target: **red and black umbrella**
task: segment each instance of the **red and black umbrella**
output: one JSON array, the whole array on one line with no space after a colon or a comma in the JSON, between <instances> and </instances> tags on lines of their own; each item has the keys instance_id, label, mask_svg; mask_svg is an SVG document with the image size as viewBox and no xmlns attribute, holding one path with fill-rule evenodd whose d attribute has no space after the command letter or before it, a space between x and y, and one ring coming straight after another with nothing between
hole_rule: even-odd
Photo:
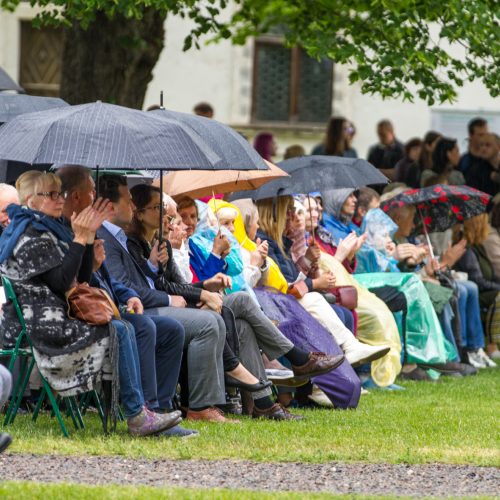
<instances>
[{"instance_id":1,"label":"red and black umbrella","mask_svg":"<svg viewBox=\"0 0 500 500\"><path fill-rule=\"evenodd\" d=\"M385 212L395 208L413 204L417 209L415 221L415 232L439 232L444 231L473 217L484 213L487 209L491 196L474 188L467 186L441 185L436 185L425 188L417 189L409 189L382 203L380 208Z\"/></svg>"}]
</instances>

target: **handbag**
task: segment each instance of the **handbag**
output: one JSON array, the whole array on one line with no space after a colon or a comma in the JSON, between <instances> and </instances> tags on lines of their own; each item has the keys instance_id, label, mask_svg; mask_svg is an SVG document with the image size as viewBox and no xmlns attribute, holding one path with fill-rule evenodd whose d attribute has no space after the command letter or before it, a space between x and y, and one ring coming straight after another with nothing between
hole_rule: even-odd
<instances>
[{"instance_id":1,"label":"handbag","mask_svg":"<svg viewBox=\"0 0 500 500\"><path fill-rule=\"evenodd\" d=\"M306 294L307 294L309 290L305 281L298 281L288 288L288 290L287 294L293 295L296 299L301 299Z\"/></svg>"},{"instance_id":2,"label":"handbag","mask_svg":"<svg viewBox=\"0 0 500 500\"><path fill-rule=\"evenodd\" d=\"M346 286L341 286L335 287L329 290L336 298L336 302L337 304L350 310L354 310L358 305L358 296L357 289L353 286L348 285Z\"/></svg>"},{"instance_id":3,"label":"handbag","mask_svg":"<svg viewBox=\"0 0 500 500\"><path fill-rule=\"evenodd\" d=\"M68 318L81 320L91 325L99 326L108 324L113 319L120 319L120 314L114 302L105 290L98 288L89 286L88 283L79 283L67 292L66 297L68 304Z\"/></svg>"}]
</instances>

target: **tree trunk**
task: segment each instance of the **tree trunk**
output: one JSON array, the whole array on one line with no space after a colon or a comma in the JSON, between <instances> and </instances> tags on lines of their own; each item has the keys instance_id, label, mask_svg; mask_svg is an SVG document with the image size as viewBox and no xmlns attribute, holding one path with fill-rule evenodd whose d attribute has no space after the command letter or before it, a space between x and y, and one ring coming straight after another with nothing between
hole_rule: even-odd
<instances>
[{"instance_id":1,"label":"tree trunk","mask_svg":"<svg viewBox=\"0 0 500 500\"><path fill-rule=\"evenodd\" d=\"M98 12L95 20L85 31L75 22L72 27L65 29L65 44L63 54L61 97L71 104L80 104L98 100L140 109L142 107L147 87L152 78L152 71L164 46L164 22L167 15L161 15L151 9L146 9L142 20L129 19L119 16L109 19L103 12Z\"/></svg>"}]
</instances>

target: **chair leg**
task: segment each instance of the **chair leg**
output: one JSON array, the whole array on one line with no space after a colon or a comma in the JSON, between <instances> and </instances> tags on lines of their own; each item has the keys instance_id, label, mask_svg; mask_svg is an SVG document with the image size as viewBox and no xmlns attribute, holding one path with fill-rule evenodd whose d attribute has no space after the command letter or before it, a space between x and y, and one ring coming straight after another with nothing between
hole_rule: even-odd
<instances>
[{"instance_id":1,"label":"chair leg","mask_svg":"<svg viewBox=\"0 0 500 500\"><path fill-rule=\"evenodd\" d=\"M80 429L79 428L79 423L75 414L72 402L70 397L64 397L62 398L65 404L66 408L66 415L70 417L73 423L76 430Z\"/></svg>"},{"instance_id":2,"label":"chair leg","mask_svg":"<svg viewBox=\"0 0 500 500\"><path fill-rule=\"evenodd\" d=\"M81 412L80 411L79 406L76 400L76 396L72 396L70 397L66 398L70 400L70 403L77 422L79 426L79 428L84 429L85 427Z\"/></svg>"},{"instance_id":3,"label":"chair leg","mask_svg":"<svg viewBox=\"0 0 500 500\"><path fill-rule=\"evenodd\" d=\"M22 376L20 373L19 381L22 384L17 388L18 392L14 400L14 405L10 404L9 407L8 414L6 417L6 424L12 424L16 417L19 408L21 404L24 393L28 385L30 376L35 365L35 360L33 356L28 364L27 358L23 358L23 364L28 366L22 370L21 369Z\"/></svg>"},{"instance_id":4,"label":"chair leg","mask_svg":"<svg viewBox=\"0 0 500 500\"><path fill-rule=\"evenodd\" d=\"M53 409L53 413L56 417L60 426L62 432L64 436L68 438L69 434L67 430L61 415L58 404L50 387L47 381L42 377L43 386L47 394Z\"/></svg>"},{"instance_id":5,"label":"chair leg","mask_svg":"<svg viewBox=\"0 0 500 500\"><path fill-rule=\"evenodd\" d=\"M35 423L36 421L42 405L47 395L46 391L44 386L42 386L41 392L32 416L32 419Z\"/></svg>"},{"instance_id":6,"label":"chair leg","mask_svg":"<svg viewBox=\"0 0 500 500\"><path fill-rule=\"evenodd\" d=\"M98 411L99 416L102 422L104 422L105 417L101 402L98 394L96 390L93 390L91 393L94 400L94 404L95 404Z\"/></svg>"}]
</instances>

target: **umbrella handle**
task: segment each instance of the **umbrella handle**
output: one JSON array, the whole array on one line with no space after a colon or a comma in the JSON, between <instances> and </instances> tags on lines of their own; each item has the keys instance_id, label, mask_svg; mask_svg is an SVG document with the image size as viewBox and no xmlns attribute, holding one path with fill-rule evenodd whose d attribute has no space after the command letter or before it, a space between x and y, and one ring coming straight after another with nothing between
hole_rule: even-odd
<instances>
[{"instance_id":1,"label":"umbrella handle","mask_svg":"<svg viewBox=\"0 0 500 500\"><path fill-rule=\"evenodd\" d=\"M433 249L432 244L430 240L429 234L426 227L421 209L418 209L419 213L422 223L424 234L426 238L427 243L429 247L431 257L434 261L435 255Z\"/></svg>"}]
</instances>

